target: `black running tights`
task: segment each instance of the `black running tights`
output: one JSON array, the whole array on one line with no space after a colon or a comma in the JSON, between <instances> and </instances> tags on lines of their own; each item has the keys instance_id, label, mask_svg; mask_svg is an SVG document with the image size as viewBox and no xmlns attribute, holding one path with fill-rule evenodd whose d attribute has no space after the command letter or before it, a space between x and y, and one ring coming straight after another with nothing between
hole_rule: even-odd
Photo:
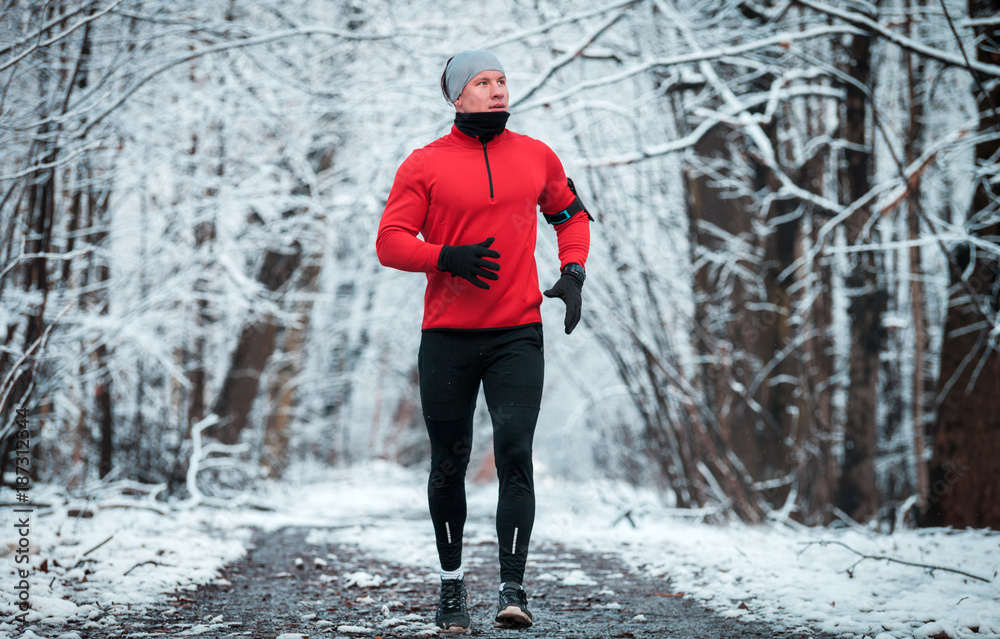
<instances>
[{"instance_id":1,"label":"black running tights","mask_svg":"<svg viewBox=\"0 0 1000 639\"><path fill-rule=\"evenodd\" d=\"M533 486L532 441L540 404L544 374L542 329L539 324L508 329L465 331L425 331L422 335L418 364L422 408L431 444L431 468L428 486L429 505L442 570L454 570L461 566L463 532L466 516L465 478L472 446L474 412L480 383L492 418L494 454L499 481L499 492L496 518L501 580L522 583L535 509Z\"/></svg>"}]
</instances>

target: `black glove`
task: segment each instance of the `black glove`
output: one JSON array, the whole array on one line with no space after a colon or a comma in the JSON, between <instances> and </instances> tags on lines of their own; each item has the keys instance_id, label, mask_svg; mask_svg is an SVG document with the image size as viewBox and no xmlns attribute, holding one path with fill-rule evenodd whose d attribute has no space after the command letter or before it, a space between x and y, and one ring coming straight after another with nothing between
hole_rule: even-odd
<instances>
[{"instance_id":1,"label":"black glove","mask_svg":"<svg viewBox=\"0 0 1000 639\"><path fill-rule=\"evenodd\" d=\"M476 286L483 289L490 289L489 285L478 278L497 280L499 276L493 271L498 271L501 267L496 263L483 258L491 258L496 259L500 257L499 252L487 248L493 243L495 238L491 237L481 243L455 246L447 245L443 246L439 255L438 268L442 271L451 273L453 277L458 276L467 280Z\"/></svg>"},{"instance_id":2,"label":"black glove","mask_svg":"<svg viewBox=\"0 0 1000 639\"><path fill-rule=\"evenodd\" d=\"M565 334L571 334L581 318L583 277L573 272L563 272L560 278L554 286L548 290L544 291L544 296L552 298L556 297L562 298L566 306L565 323Z\"/></svg>"}]
</instances>

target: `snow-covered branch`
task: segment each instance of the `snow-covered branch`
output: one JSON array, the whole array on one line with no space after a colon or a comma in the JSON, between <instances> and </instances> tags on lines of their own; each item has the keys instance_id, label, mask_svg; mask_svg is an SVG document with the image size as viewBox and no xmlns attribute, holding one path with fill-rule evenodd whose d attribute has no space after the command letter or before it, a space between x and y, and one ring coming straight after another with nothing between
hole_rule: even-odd
<instances>
[{"instance_id":1,"label":"snow-covered branch","mask_svg":"<svg viewBox=\"0 0 1000 639\"><path fill-rule=\"evenodd\" d=\"M75 135L79 138L85 138L91 130L119 108L140 89L154 79L173 68L190 61L224 51L248 47L258 46L292 38L317 35L324 35L346 40L367 41L385 40L398 36L394 33L376 34L366 34L320 26L307 26L299 28L255 37L250 37L200 48L188 54L177 57L160 65L140 78L122 91L120 97L102 111Z\"/></svg>"},{"instance_id":2,"label":"snow-covered branch","mask_svg":"<svg viewBox=\"0 0 1000 639\"><path fill-rule=\"evenodd\" d=\"M897 32L864 15L814 0L794 0L796 4L804 6L829 16L842 20L858 27L869 33L876 34L904 49L930 59L936 60L945 64L969 69L989 76L1000 77L1000 66L972 60L967 61L963 57L948 53L927 45Z\"/></svg>"},{"instance_id":3,"label":"snow-covered branch","mask_svg":"<svg viewBox=\"0 0 1000 639\"><path fill-rule=\"evenodd\" d=\"M658 68L664 68L729 57L737 57L764 49L783 46L796 42L843 34L864 35L863 31L853 26L839 25L831 25L799 31L789 31L743 44L708 48L674 56L652 59L633 65L626 69L591 80L575 83L572 88L557 94L537 98L533 101L518 106L520 111L544 107L576 97L584 91L617 83Z\"/></svg>"},{"instance_id":4,"label":"snow-covered branch","mask_svg":"<svg viewBox=\"0 0 1000 639\"><path fill-rule=\"evenodd\" d=\"M620 11L603 22L597 27L583 37L576 45L552 62L534 83L528 87L523 95L510 102L510 108L514 108L523 101L529 100L534 94L539 89L560 69L576 58L599 37L616 23L625 15L625 11Z\"/></svg>"},{"instance_id":5,"label":"snow-covered branch","mask_svg":"<svg viewBox=\"0 0 1000 639\"><path fill-rule=\"evenodd\" d=\"M74 303L68 303L57 316L46 328L42 335L32 342L28 347L13 364L0 385L0 406L6 406L18 380L25 372L25 368L30 362L31 366L35 366L39 360L39 353L44 351L54 329L69 310L73 307ZM15 429L14 413L10 412L10 419L7 423L0 425L0 440L5 439Z\"/></svg>"},{"instance_id":6,"label":"snow-covered branch","mask_svg":"<svg viewBox=\"0 0 1000 639\"><path fill-rule=\"evenodd\" d=\"M50 20L33 33L23 37L17 42L0 49L0 58L1 58L25 43L37 40L36 42L17 55L0 63L0 72L4 71L41 49L49 47L65 39L82 27L87 26L111 12L127 0L117 0L99 11L93 11L93 5L98 3L88 3L70 11L66 14ZM41 37L48 31L60 23L88 9L92 12L85 17L77 21L62 31L42 41Z\"/></svg>"},{"instance_id":7,"label":"snow-covered branch","mask_svg":"<svg viewBox=\"0 0 1000 639\"><path fill-rule=\"evenodd\" d=\"M618 166L632 164L669 154L688 150L695 146L713 127L723 124L739 127L770 118L770 114L766 113L761 116L749 114L748 110L765 104L770 108L771 102L778 99L787 100L806 97L817 97L841 100L844 94L841 89L820 85L807 84L795 86L768 94L745 97L739 104L726 106L724 110L713 112L707 111L701 112L705 117L691 132L684 136L664 143L653 145L634 151L579 160L579 165L590 168Z\"/></svg>"},{"instance_id":8,"label":"snow-covered branch","mask_svg":"<svg viewBox=\"0 0 1000 639\"><path fill-rule=\"evenodd\" d=\"M536 27L520 30L491 41L485 45L484 49L492 49L536 35L548 32L559 26L585 20L615 10L632 8L642 0L619 0L595 9L574 14L566 15L546 22Z\"/></svg>"},{"instance_id":9,"label":"snow-covered branch","mask_svg":"<svg viewBox=\"0 0 1000 639\"><path fill-rule=\"evenodd\" d=\"M103 142L99 140L73 150L72 152L53 161L33 165L16 173L5 175L0 175L0 182L5 181L16 180L44 171L49 170L72 163L76 159L90 152L101 149Z\"/></svg>"},{"instance_id":10,"label":"snow-covered branch","mask_svg":"<svg viewBox=\"0 0 1000 639\"><path fill-rule=\"evenodd\" d=\"M833 545L842 547L861 558L846 570L848 574L853 578L855 567L863 561L868 560L881 561L925 569L932 573L936 571L946 571L990 584L990 579L965 571L948 567L907 561L883 555L872 555L861 552L841 541L817 540L818 541L800 542L804 545L803 552L812 545L824 546Z\"/></svg>"}]
</instances>

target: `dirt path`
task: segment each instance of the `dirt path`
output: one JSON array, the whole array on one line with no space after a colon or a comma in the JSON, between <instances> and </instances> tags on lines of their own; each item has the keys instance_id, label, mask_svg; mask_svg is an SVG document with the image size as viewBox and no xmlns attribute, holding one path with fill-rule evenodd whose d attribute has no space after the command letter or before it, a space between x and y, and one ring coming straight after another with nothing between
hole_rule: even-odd
<instances>
[{"instance_id":1,"label":"dirt path","mask_svg":"<svg viewBox=\"0 0 1000 639\"><path fill-rule=\"evenodd\" d=\"M116 631L81 631L81 635L94 639L121 637L176 637L273 639L286 635L283 639L362 637L398 638L435 636L433 623L438 587L425 571L377 560L354 546L305 543L309 528L287 528L269 533L258 533L248 555L221 570L228 583L173 593L168 603L140 617L120 620ZM465 560L473 626L468 636L480 638L510 638L609 639L614 638L701 639L746 638L789 639L822 638L819 634L810 635L776 630L766 625L719 617L691 600L667 590L664 584L634 574L614 556L584 553L552 544L533 548L528 568L539 578L527 584L536 624L527 630L499 630L492 627L497 585L479 574L494 575L495 544L466 545ZM382 578L380 585L365 585L365 576L361 573Z\"/></svg>"}]
</instances>

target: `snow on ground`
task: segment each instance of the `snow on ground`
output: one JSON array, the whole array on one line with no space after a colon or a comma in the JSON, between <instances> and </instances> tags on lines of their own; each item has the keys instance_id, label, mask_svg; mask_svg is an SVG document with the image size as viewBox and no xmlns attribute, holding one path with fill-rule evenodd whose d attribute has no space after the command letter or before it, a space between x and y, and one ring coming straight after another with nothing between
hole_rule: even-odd
<instances>
[{"instance_id":1,"label":"snow on ground","mask_svg":"<svg viewBox=\"0 0 1000 639\"><path fill-rule=\"evenodd\" d=\"M124 496L116 489L107 489L86 499L69 499L53 487L33 485L31 513L15 513L11 507L4 507L4 535L0 540L0 636L20 636L21 623L14 618L22 612L16 604L25 591L32 606L23 619L34 627L22 636L54 637L61 626L70 619L87 620L95 627L117 624L117 617L163 599L164 593L217 579L217 567L244 554L248 530L234 530L221 537L205 512ZM20 540L27 540L28 564L17 561ZM16 571L30 565L31 573L25 580ZM15 523L27 523L23 535L15 529ZM68 632L66 639L77 635Z\"/></svg>"},{"instance_id":2,"label":"snow on ground","mask_svg":"<svg viewBox=\"0 0 1000 639\"><path fill-rule=\"evenodd\" d=\"M587 550L618 553L640 572L702 602L726 616L761 620L794 629L828 632L845 637L881 639L911 637L1000 638L1000 531L905 530L886 536L864 528L811 529L780 523L758 526L704 524L695 513L664 507L654 493L610 482L573 484L541 476L537 481L538 505L533 539L537 542L557 542ZM164 599L165 593L219 579L217 568L243 554L253 526L268 529L294 525L315 527L308 541L355 544L384 559L410 565L433 580L437 568L434 544L426 513L424 473L377 462L271 485L248 497L257 507L220 508L162 503L126 497L112 487L84 499L74 499L51 487L34 491L34 502L49 504L31 514L32 574L27 578L32 606L26 627L15 621L19 581L13 543L0 544L0 637L59 637L66 620L77 619L101 627L117 623L117 618ZM493 541L496 484L469 485L468 541ZM526 582L553 580L604 587L587 574L585 566L548 567L545 574L531 575L531 558ZM959 574L861 558L851 551L961 570L988 579L987 583ZM337 578L345 584L381 578L358 571Z\"/></svg>"},{"instance_id":3,"label":"snow on ground","mask_svg":"<svg viewBox=\"0 0 1000 639\"><path fill-rule=\"evenodd\" d=\"M884 536L861 528L830 530L775 524L764 526L731 525L711 527L679 512L657 507L654 495L640 491L594 485L581 491L558 496L558 487L542 484L543 498L561 506L555 516L564 522L543 530L548 537L581 547L620 552L627 561L654 577L670 578L674 588L689 595L725 615L775 622L785 626L854 637L930 637L943 630L951 637L1000 637L1000 533L979 531L907 530ZM886 556L910 562L956 568L989 579L988 583L944 571L934 571L869 559L861 561L851 549L871 556ZM611 526L624 510L631 509L634 528L625 520Z\"/></svg>"}]
</instances>

